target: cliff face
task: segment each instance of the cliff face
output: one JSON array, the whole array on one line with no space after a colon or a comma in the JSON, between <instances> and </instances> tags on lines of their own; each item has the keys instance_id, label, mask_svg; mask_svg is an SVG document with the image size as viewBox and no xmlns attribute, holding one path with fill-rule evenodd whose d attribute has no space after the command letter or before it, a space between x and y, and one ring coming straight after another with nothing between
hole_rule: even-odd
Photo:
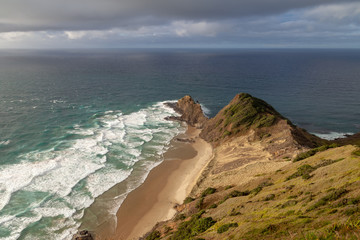
<instances>
[{"instance_id":1,"label":"cliff face","mask_svg":"<svg viewBox=\"0 0 360 240\"><path fill-rule=\"evenodd\" d=\"M192 98L192 97L187 95L179 100L176 104L168 103L166 104L171 107L177 112L182 115L179 117L171 117L167 119L174 120L178 120L183 121L190 125L198 128L202 128L204 124L208 119L205 116L203 112L200 104L195 102Z\"/></svg>"},{"instance_id":2,"label":"cliff face","mask_svg":"<svg viewBox=\"0 0 360 240\"><path fill-rule=\"evenodd\" d=\"M359 178L360 164L360 148L353 146L318 146L331 143L308 133L304 130L295 126L267 103L248 94L239 94L212 119L198 121L203 128L200 136L213 145L213 157L203 171L191 193L182 205L176 207L178 214L171 220L160 223L148 234L146 239L169 239L174 240L199 238L208 240L227 239L357 239L360 234L359 222L360 214L360 182ZM199 110L195 110L193 99L188 96L178 101L181 107L183 120L197 124ZM359 142L360 136L356 134L346 140L334 142L342 144ZM190 115L194 112L196 116Z\"/></svg>"}]
</instances>

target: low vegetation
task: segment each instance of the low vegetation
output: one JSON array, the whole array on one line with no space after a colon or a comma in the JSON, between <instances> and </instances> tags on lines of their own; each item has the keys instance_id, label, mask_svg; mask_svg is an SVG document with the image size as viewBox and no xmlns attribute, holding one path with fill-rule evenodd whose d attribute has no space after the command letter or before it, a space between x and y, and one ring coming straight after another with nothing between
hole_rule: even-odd
<instances>
[{"instance_id":1,"label":"low vegetation","mask_svg":"<svg viewBox=\"0 0 360 240\"><path fill-rule=\"evenodd\" d=\"M217 234L218 233L220 234L225 232L229 230L229 228L236 227L238 227L238 224L236 223L227 223L229 224L224 224L220 226L217 230Z\"/></svg>"},{"instance_id":2,"label":"low vegetation","mask_svg":"<svg viewBox=\"0 0 360 240\"><path fill-rule=\"evenodd\" d=\"M358 149L352 152L353 157L354 156L355 156L359 157L360 155L360 149Z\"/></svg>"},{"instance_id":3,"label":"low vegetation","mask_svg":"<svg viewBox=\"0 0 360 240\"><path fill-rule=\"evenodd\" d=\"M201 216L203 215L204 211L200 211L199 213L193 215L191 219L192 220L186 221L181 223L177 230L173 234L170 239L173 240L183 240L194 239L194 237L201 233L205 232L205 231L216 223L211 217L202 218Z\"/></svg>"},{"instance_id":4,"label":"low vegetation","mask_svg":"<svg viewBox=\"0 0 360 240\"><path fill-rule=\"evenodd\" d=\"M344 194L348 193L348 190L341 188L342 189L337 189L332 191L327 195L323 197L313 205L309 208L308 207L307 211L311 211L327 204L332 201L334 201L338 199L344 195Z\"/></svg>"},{"instance_id":5,"label":"low vegetation","mask_svg":"<svg viewBox=\"0 0 360 240\"><path fill-rule=\"evenodd\" d=\"M216 192L216 189L211 187L208 188L202 192L201 196L204 197L208 195L212 194Z\"/></svg>"},{"instance_id":6,"label":"low vegetation","mask_svg":"<svg viewBox=\"0 0 360 240\"><path fill-rule=\"evenodd\" d=\"M187 204L195 200L195 199L190 197L186 197L183 203L183 204Z\"/></svg>"},{"instance_id":7,"label":"low vegetation","mask_svg":"<svg viewBox=\"0 0 360 240\"><path fill-rule=\"evenodd\" d=\"M152 232L151 233L151 234L146 237L146 240L155 240L160 239L161 235L162 234L158 231L156 230Z\"/></svg>"},{"instance_id":8,"label":"low vegetation","mask_svg":"<svg viewBox=\"0 0 360 240\"><path fill-rule=\"evenodd\" d=\"M269 127L273 125L276 121L276 119L281 116L274 108L262 100L255 98L248 94L239 94L239 100L224 110L224 121L222 121L225 127L231 125L231 131L241 128L242 129L247 129L251 126L255 128L265 127Z\"/></svg>"},{"instance_id":9,"label":"low vegetation","mask_svg":"<svg viewBox=\"0 0 360 240\"><path fill-rule=\"evenodd\" d=\"M287 181L292 179L294 178L301 177L306 180L311 178L312 177L311 173L317 169L323 167L330 165L339 161L344 160L344 158L339 158L341 159L333 160L323 160L318 164L314 166L314 167L308 164L305 164L299 167L295 173L286 178Z\"/></svg>"},{"instance_id":10,"label":"low vegetation","mask_svg":"<svg viewBox=\"0 0 360 240\"><path fill-rule=\"evenodd\" d=\"M161 225L153 232L146 239L212 239L246 239L250 240L297 239L311 240L320 239L360 239L360 159L353 153L358 149L349 145L329 151L332 155L326 154L316 155L295 163L290 162L287 166L266 175L259 174L246 184L237 186L225 186L216 188L207 188L185 205L179 207L180 211L174 219Z\"/></svg>"},{"instance_id":11,"label":"low vegetation","mask_svg":"<svg viewBox=\"0 0 360 240\"><path fill-rule=\"evenodd\" d=\"M306 152L301 153L297 155L293 161L294 162L300 161L312 156L319 152L325 151L326 150L330 148L334 148L339 146L338 145L334 143L329 145L324 145L320 147L314 148Z\"/></svg>"}]
</instances>

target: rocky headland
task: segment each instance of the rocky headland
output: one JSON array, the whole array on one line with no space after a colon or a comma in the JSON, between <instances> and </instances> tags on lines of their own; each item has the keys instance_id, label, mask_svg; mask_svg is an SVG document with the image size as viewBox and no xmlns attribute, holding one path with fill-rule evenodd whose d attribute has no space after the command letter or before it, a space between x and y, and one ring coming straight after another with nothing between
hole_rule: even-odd
<instances>
[{"instance_id":1,"label":"rocky headland","mask_svg":"<svg viewBox=\"0 0 360 240\"><path fill-rule=\"evenodd\" d=\"M213 146L213 156L202 170L188 196L182 204L176 206L176 214L171 220L158 223L153 230L145 235L143 239L296 239L357 239L360 235L360 165L359 134L333 141L321 139L296 126L265 102L246 93L238 95L214 117L210 119L206 118L201 109L201 105L193 100L190 96L186 96L174 104L169 104L182 116L168 119L183 121L201 130L200 137Z\"/></svg>"}]
</instances>

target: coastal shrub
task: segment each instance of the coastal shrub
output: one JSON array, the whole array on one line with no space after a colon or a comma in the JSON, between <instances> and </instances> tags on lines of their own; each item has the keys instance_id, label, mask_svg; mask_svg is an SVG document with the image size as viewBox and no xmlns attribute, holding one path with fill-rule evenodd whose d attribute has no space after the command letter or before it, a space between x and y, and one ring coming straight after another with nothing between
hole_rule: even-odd
<instances>
[{"instance_id":1,"label":"coastal shrub","mask_svg":"<svg viewBox=\"0 0 360 240\"><path fill-rule=\"evenodd\" d=\"M254 193L254 195L257 195L263 188L259 186L255 188L250 192Z\"/></svg>"},{"instance_id":2,"label":"coastal shrub","mask_svg":"<svg viewBox=\"0 0 360 240\"><path fill-rule=\"evenodd\" d=\"M254 127L255 126L256 128L265 127L269 127L273 125L276 119L277 118L273 115L266 115L262 117L255 123Z\"/></svg>"},{"instance_id":3,"label":"coastal shrub","mask_svg":"<svg viewBox=\"0 0 360 240\"><path fill-rule=\"evenodd\" d=\"M231 185L227 185L226 187L225 185L225 190L227 190L235 186Z\"/></svg>"},{"instance_id":4,"label":"coastal shrub","mask_svg":"<svg viewBox=\"0 0 360 240\"><path fill-rule=\"evenodd\" d=\"M176 214L175 221L181 220L185 220L186 219L186 215L182 213L177 215Z\"/></svg>"},{"instance_id":5,"label":"coastal shrub","mask_svg":"<svg viewBox=\"0 0 360 240\"><path fill-rule=\"evenodd\" d=\"M304 238L300 238L301 240L320 239L328 240L337 239L359 239L360 229L360 220L353 220L349 219L346 223L340 224L334 224L330 227L325 230L326 231L319 232L313 233L315 232L307 233Z\"/></svg>"},{"instance_id":6,"label":"coastal shrub","mask_svg":"<svg viewBox=\"0 0 360 240\"><path fill-rule=\"evenodd\" d=\"M314 148L306 152L301 153L297 155L293 161L294 162L300 161L305 159L314 155L318 152L324 151L330 148L334 148L338 147L338 145L334 143L333 144L320 146L321 147Z\"/></svg>"},{"instance_id":7,"label":"coastal shrub","mask_svg":"<svg viewBox=\"0 0 360 240\"><path fill-rule=\"evenodd\" d=\"M267 138L271 136L271 134L269 133L263 132L259 134L259 136L260 140L264 138Z\"/></svg>"},{"instance_id":8,"label":"coastal shrub","mask_svg":"<svg viewBox=\"0 0 360 240\"><path fill-rule=\"evenodd\" d=\"M156 230L152 232L151 231L150 235L149 235L144 239L149 240L155 240L160 239L161 235L159 231Z\"/></svg>"},{"instance_id":9,"label":"coastal shrub","mask_svg":"<svg viewBox=\"0 0 360 240\"><path fill-rule=\"evenodd\" d=\"M216 127L218 127L223 121L223 119L219 119L217 123L216 122Z\"/></svg>"},{"instance_id":10,"label":"coastal shrub","mask_svg":"<svg viewBox=\"0 0 360 240\"><path fill-rule=\"evenodd\" d=\"M234 227L238 227L238 224L236 223L227 223L229 224L224 224L220 226L217 230L217 234L218 233L220 234L229 230L229 228Z\"/></svg>"},{"instance_id":11,"label":"coastal shrub","mask_svg":"<svg viewBox=\"0 0 360 240\"><path fill-rule=\"evenodd\" d=\"M202 192L201 197L205 197L206 196L212 194L216 192L216 189L211 187L208 188Z\"/></svg>"},{"instance_id":12,"label":"coastal shrub","mask_svg":"<svg viewBox=\"0 0 360 240\"><path fill-rule=\"evenodd\" d=\"M211 205L210 204L209 209L217 208L217 204L216 205L215 203Z\"/></svg>"},{"instance_id":13,"label":"coastal shrub","mask_svg":"<svg viewBox=\"0 0 360 240\"><path fill-rule=\"evenodd\" d=\"M264 199L264 201L269 201L274 199L275 197L275 195L274 194L271 194L267 195Z\"/></svg>"},{"instance_id":14,"label":"coastal shrub","mask_svg":"<svg viewBox=\"0 0 360 240\"><path fill-rule=\"evenodd\" d=\"M324 160L320 163L317 165L313 167L310 165L306 164L299 167L297 172L286 178L286 182L287 181L294 178L301 177L306 180L311 178L313 176L309 174L319 168L327 166L342 160L345 158L339 158L341 159L333 160L327 160L329 159Z\"/></svg>"},{"instance_id":15,"label":"coastal shrub","mask_svg":"<svg viewBox=\"0 0 360 240\"><path fill-rule=\"evenodd\" d=\"M348 193L348 190L341 188L342 189L337 189L333 191L319 200L313 205L309 208L308 207L307 211L311 211L325 205L329 202L334 201L338 199L347 193Z\"/></svg>"},{"instance_id":16,"label":"coastal shrub","mask_svg":"<svg viewBox=\"0 0 360 240\"><path fill-rule=\"evenodd\" d=\"M164 234L170 233L169 232L173 229L171 227L167 226L165 226L164 229Z\"/></svg>"},{"instance_id":17,"label":"coastal shrub","mask_svg":"<svg viewBox=\"0 0 360 240\"><path fill-rule=\"evenodd\" d=\"M195 200L195 199L190 197L186 197L183 203L183 204L187 204Z\"/></svg>"},{"instance_id":18,"label":"coastal shrub","mask_svg":"<svg viewBox=\"0 0 360 240\"><path fill-rule=\"evenodd\" d=\"M284 208L294 206L298 203L297 202L296 200L290 200L284 203L285 204L280 205L280 208Z\"/></svg>"},{"instance_id":19,"label":"coastal shrub","mask_svg":"<svg viewBox=\"0 0 360 240\"><path fill-rule=\"evenodd\" d=\"M250 194L250 191L246 190L247 191L241 191L235 190L231 192L227 195L229 198L244 196L246 196Z\"/></svg>"},{"instance_id":20,"label":"coastal shrub","mask_svg":"<svg viewBox=\"0 0 360 240\"><path fill-rule=\"evenodd\" d=\"M191 219L191 220L181 223L177 231L174 232L170 239L173 240L187 240L194 239L195 236L205 231L217 222L210 217L205 218L201 218L201 216L204 212L203 210L198 213L193 215Z\"/></svg>"},{"instance_id":21,"label":"coastal shrub","mask_svg":"<svg viewBox=\"0 0 360 240\"><path fill-rule=\"evenodd\" d=\"M231 135L231 132L227 130L225 130L222 136L225 137Z\"/></svg>"},{"instance_id":22,"label":"coastal shrub","mask_svg":"<svg viewBox=\"0 0 360 240\"><path fill-rule=\"evenodd\" d=\"M261 234L265 234L264 235L276 232L278 230L278 226L273 224L270 224L261 231Z\"/></svg>"},{"instance_id":23,"label":"coastal shrub","mask_svg":"<svg viewBox=\"0 0 360 240\"><path fill-rule=\"evenodd\" d=\"M199 209L201 209L203 205L204 199L204 197L201 197L196 204L196 206L195 207Z\"/></svg>"},{"instance_id":24,"label":"coastal shrub","mask_svg":"<svg viewBox=\"0 0 360 240\"><path fill-rule=\"evenodd\" d=\"M356 197L358 198L345 198L338 202L334 207L343 207L349 205L356 205L360 203L360 197Z\"/></svg>"},{"instance_id":25,"label":"coastal shrub","mask_svg":"<svg viewBox=\"0 0 360 240\"><path fill-rule=\"evenodd\" d=\"M277 117L281 116L268 104L262 100L255 98L248 94L240 94L238 102L233 104L227 108L224 112L225 122L225 126L232 124L232 130L238 129L236 130L248 129L252 127L256 128L272 126L276 121Z\"/></svg>"},{"instance_id":26,"label":"coastal shrub","mask_svg":"<svg viewBox=\"0 0 360 240\"><path fill-rule=\"evenodd\" d=\"M301 176L304 179L308 179L312 177L310 174L312 172L317 168L315 168L310 165L306 164L301 166L296 170L298 171L286 178L287 181Z\"/></svg>"},{"instance_id":27,"label":"coastal shrub","mask_svg":"<svg viewBox=\"0 0 360 240\"><path fill-rule=\"evenodd\" d=\"M344 210L344 214L347 216L351 216L358 212L359 212L359 208L357 207L352 207Z\"/></svg>"},{"instance_id":28,"label":"coastal shrub","mask_svg":"<svg viewBox=\"0 0 360 240\"><path fill-rule=\"evenodd\" d=\"M327 159L322 161L322 162L315 166L316 170L318 168L327 166L340 161L346 159L344 158L339 158L341 159L333 160L329 160Z\"/></svg>"},{"instance_id":29,"label":"coastal shrub","mask_svg":"<svg viewBox=\"0 0 360 240\"><path fill-rule=\"evenodd\" d=\"M237 211L233 208L230 213L229 216L234 216L241 215L241 213Z\"/></svg>"},{"instance_id":30,"label":"coastal shrub","mask_svg":"<svg viewBox=\"0 0 360 240\"><path fill-rule=\"evenodd\" d=\"M225 196L223 200L218 204L220 204L226 201L227 199L237 197L250 195L249 194L252 192L248 190L244 191L233 190L233 191L229 193L229 194Z\"/></svg>"},{"instance_id":31,"label":"coastal shrub","mask_svg":"<svg viewBox=\"0 0 360 240\"><path fill-rule=\"evenodd\" d=\"M355 156L359 157L360 155L360 149L358 149L352 152L353 157L354 156Z\"/></svg>"}]
</instances>

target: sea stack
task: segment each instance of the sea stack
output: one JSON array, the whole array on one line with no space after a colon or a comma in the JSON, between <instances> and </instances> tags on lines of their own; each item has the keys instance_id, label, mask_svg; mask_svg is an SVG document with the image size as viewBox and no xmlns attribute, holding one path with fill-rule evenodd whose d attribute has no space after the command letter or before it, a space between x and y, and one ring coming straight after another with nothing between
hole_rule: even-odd
<instances>
[{"instance_id":1,"label":"sea stack","mask_svg":"<svg viewBox=\"0 0 360 240\"><path fill-rule=\"evenodd\" d=\"M194 101L192 97L188 95L186 95L175 103L166 103L166 104L174 109L177 113L181 114L181 116L179 117L169 117L166 119L171 120L178 120L183 121L190 125L191 126L198 128L202 128L204 124L208 119L204 114L201 107L200 103Z\"/></svg>"}]
</instances>

